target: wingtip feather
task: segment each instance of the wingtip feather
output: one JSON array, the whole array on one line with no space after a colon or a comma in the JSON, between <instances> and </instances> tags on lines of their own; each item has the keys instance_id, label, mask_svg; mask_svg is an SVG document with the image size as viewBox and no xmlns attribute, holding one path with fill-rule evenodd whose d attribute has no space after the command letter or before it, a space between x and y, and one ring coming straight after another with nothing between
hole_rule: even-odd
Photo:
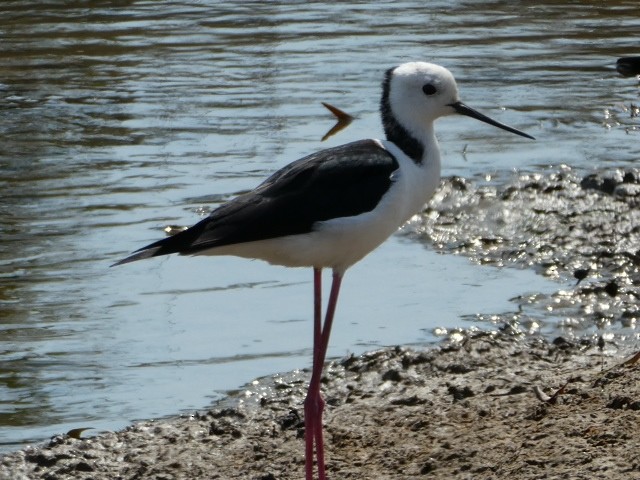
<instances>
[{"instance_id":1,"label":"wingtip feather","mask_svg":"<svg viewBox=\"0 0 640 480\"><path fill-rule=\"evenodd\" d=\"M151 248L141 250L109 266L113 267L152 257L157 255L156 254L161 247L157 247Z\"/></svg>"}]
</instances>

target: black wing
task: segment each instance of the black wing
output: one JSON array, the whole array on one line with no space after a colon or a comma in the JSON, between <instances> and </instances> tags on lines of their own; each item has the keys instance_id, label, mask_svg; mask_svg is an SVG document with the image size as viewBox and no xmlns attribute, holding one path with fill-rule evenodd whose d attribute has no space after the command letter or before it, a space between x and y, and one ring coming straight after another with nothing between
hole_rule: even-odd
<instances>
[{"instance_id":1,"label":"black wing","mask_svg":"<svg viewBox=\"0 0 640 480\"><path fill-rule=\"evenodd\" d=\"M213 211L209 216L187 230L149 245L139 250L135 254L120 261L116 265L145 258L173 253L189 254L220 246L268 239L311 232L316 222L334 218L354 216L372 210L391 185L391 175L398 167L397 160L374 140L362 140L337 147L326 149L293 162L275 173L253 191L239 196Z\"/></svg>"}]
</instances>

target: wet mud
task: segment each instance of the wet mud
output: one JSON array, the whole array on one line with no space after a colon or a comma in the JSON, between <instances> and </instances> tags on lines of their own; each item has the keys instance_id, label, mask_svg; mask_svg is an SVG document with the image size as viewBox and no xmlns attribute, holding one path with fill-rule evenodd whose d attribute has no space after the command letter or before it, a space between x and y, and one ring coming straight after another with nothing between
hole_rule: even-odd
<instances>
[{"instance_id":1,"label":"wet mud","mask_svg":"<svg viewBox=\"0 0 640 480\"><path fill-rule=\"evenodd\" d=\"M425 212L414 220L407 234L427 243L429 247L448 253L464 255L481 264L530 268L541 274L558 281L558 291L551 295L534 294L517 300L521 307L511 322L519 324L550 322L564 328L567 335L580 337L590 332L608 332L608 336L637 337L640 285L640 169L618 169L580 175L566 167L546 174L520 174L499 185L475 182L460 178L450 178L446 180Z\"/></svg>"}]
</instances>

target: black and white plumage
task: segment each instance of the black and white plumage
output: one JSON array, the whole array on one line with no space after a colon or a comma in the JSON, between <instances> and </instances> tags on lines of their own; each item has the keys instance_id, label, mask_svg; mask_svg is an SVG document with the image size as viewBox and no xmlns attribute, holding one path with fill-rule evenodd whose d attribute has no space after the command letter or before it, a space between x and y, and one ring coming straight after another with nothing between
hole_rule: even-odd
<instances>
[{"instance_id":1,"label":"black and white plumage","mask_svg":"<svg viewBox=\"0 0 640 480\"><path fill-rule=\"evenodd\" d=\"M413 215L417 213L432 196L440 181L440 154L433 126L434 121L441 116L456 114L466 115L528 138L533 137L491 119L468 107L459 100L456 82L448 69L429 63L410 62L388 70L384 77L381 104L381 114L386 140L362 140L317 152L292 163L275 173L255 189L224 204L194 226L176 235L146 246L117 264L173 253L192 255L231 255L265 260L270 263L292 267L312 267L314 271L314 347L312 376L305 404L306 478L312 480L314 447L319 479L324 480L324 444L322 436L322 413L324 405L320 391L320 380L342 277L347 269L382 243ZM333 282L324 324L321 320L321 268L333 269Z\"/></svg>"},{"instance_id":2,"label":"black and white plumage","mask_svg":"<svg viewBox=\"0 0 640 480\"><path fill-rule=\"evenodd\" d=\"M332 219L356 217L372 211L392 186L392 174L398 170L398 161L376 140L362 140L312 154L288 165L271 176L254 190L239 196L215 210L207 217L189 229L150 245L119 263L172 253L191 254L227 254L263 259L273 263L288 266L326 266L337 267L342 263L345 268L359 259L347 260L321 258L321 253L315 243L325 241L326 232L334 228ZM305 243L312 252L299 252Z\"/></svg>"}]
</instances>

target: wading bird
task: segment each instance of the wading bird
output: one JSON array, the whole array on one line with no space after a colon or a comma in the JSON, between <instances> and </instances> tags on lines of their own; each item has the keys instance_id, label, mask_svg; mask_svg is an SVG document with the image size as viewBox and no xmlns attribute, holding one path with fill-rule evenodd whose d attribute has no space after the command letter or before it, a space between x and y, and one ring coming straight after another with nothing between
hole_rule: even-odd
<instances>
[{"instance_id":1,"label":"wading bird","mask_svg":"<svg viewBox=\"0 0 640 480\"><path fill-rule=\"evenodd\" d=\"M264 260L275 265L312 268L314 281L313 363L310 383L304 404L306 479L312 480L314 468L314 448L319 480L326 480L322 418L324 403L321 393L321 377L341 283L346 270L376 248L425 205L440 183L440 153L434 131L434 121L440 117L455 114L465 115L533 140L530 135L493 120L462 103L452 73L439 65L412 61L386 71L382 87L381 114L386 140L366 139L319 151L296 161L277 171L252 191L236 197L187 230L144 247L116 264L123 264L138 260L174 253L186 255L229 255ZM322 268L332 268L333 278L327 309L322 324L321 289Z\"/></svg>"}]
</instances>

